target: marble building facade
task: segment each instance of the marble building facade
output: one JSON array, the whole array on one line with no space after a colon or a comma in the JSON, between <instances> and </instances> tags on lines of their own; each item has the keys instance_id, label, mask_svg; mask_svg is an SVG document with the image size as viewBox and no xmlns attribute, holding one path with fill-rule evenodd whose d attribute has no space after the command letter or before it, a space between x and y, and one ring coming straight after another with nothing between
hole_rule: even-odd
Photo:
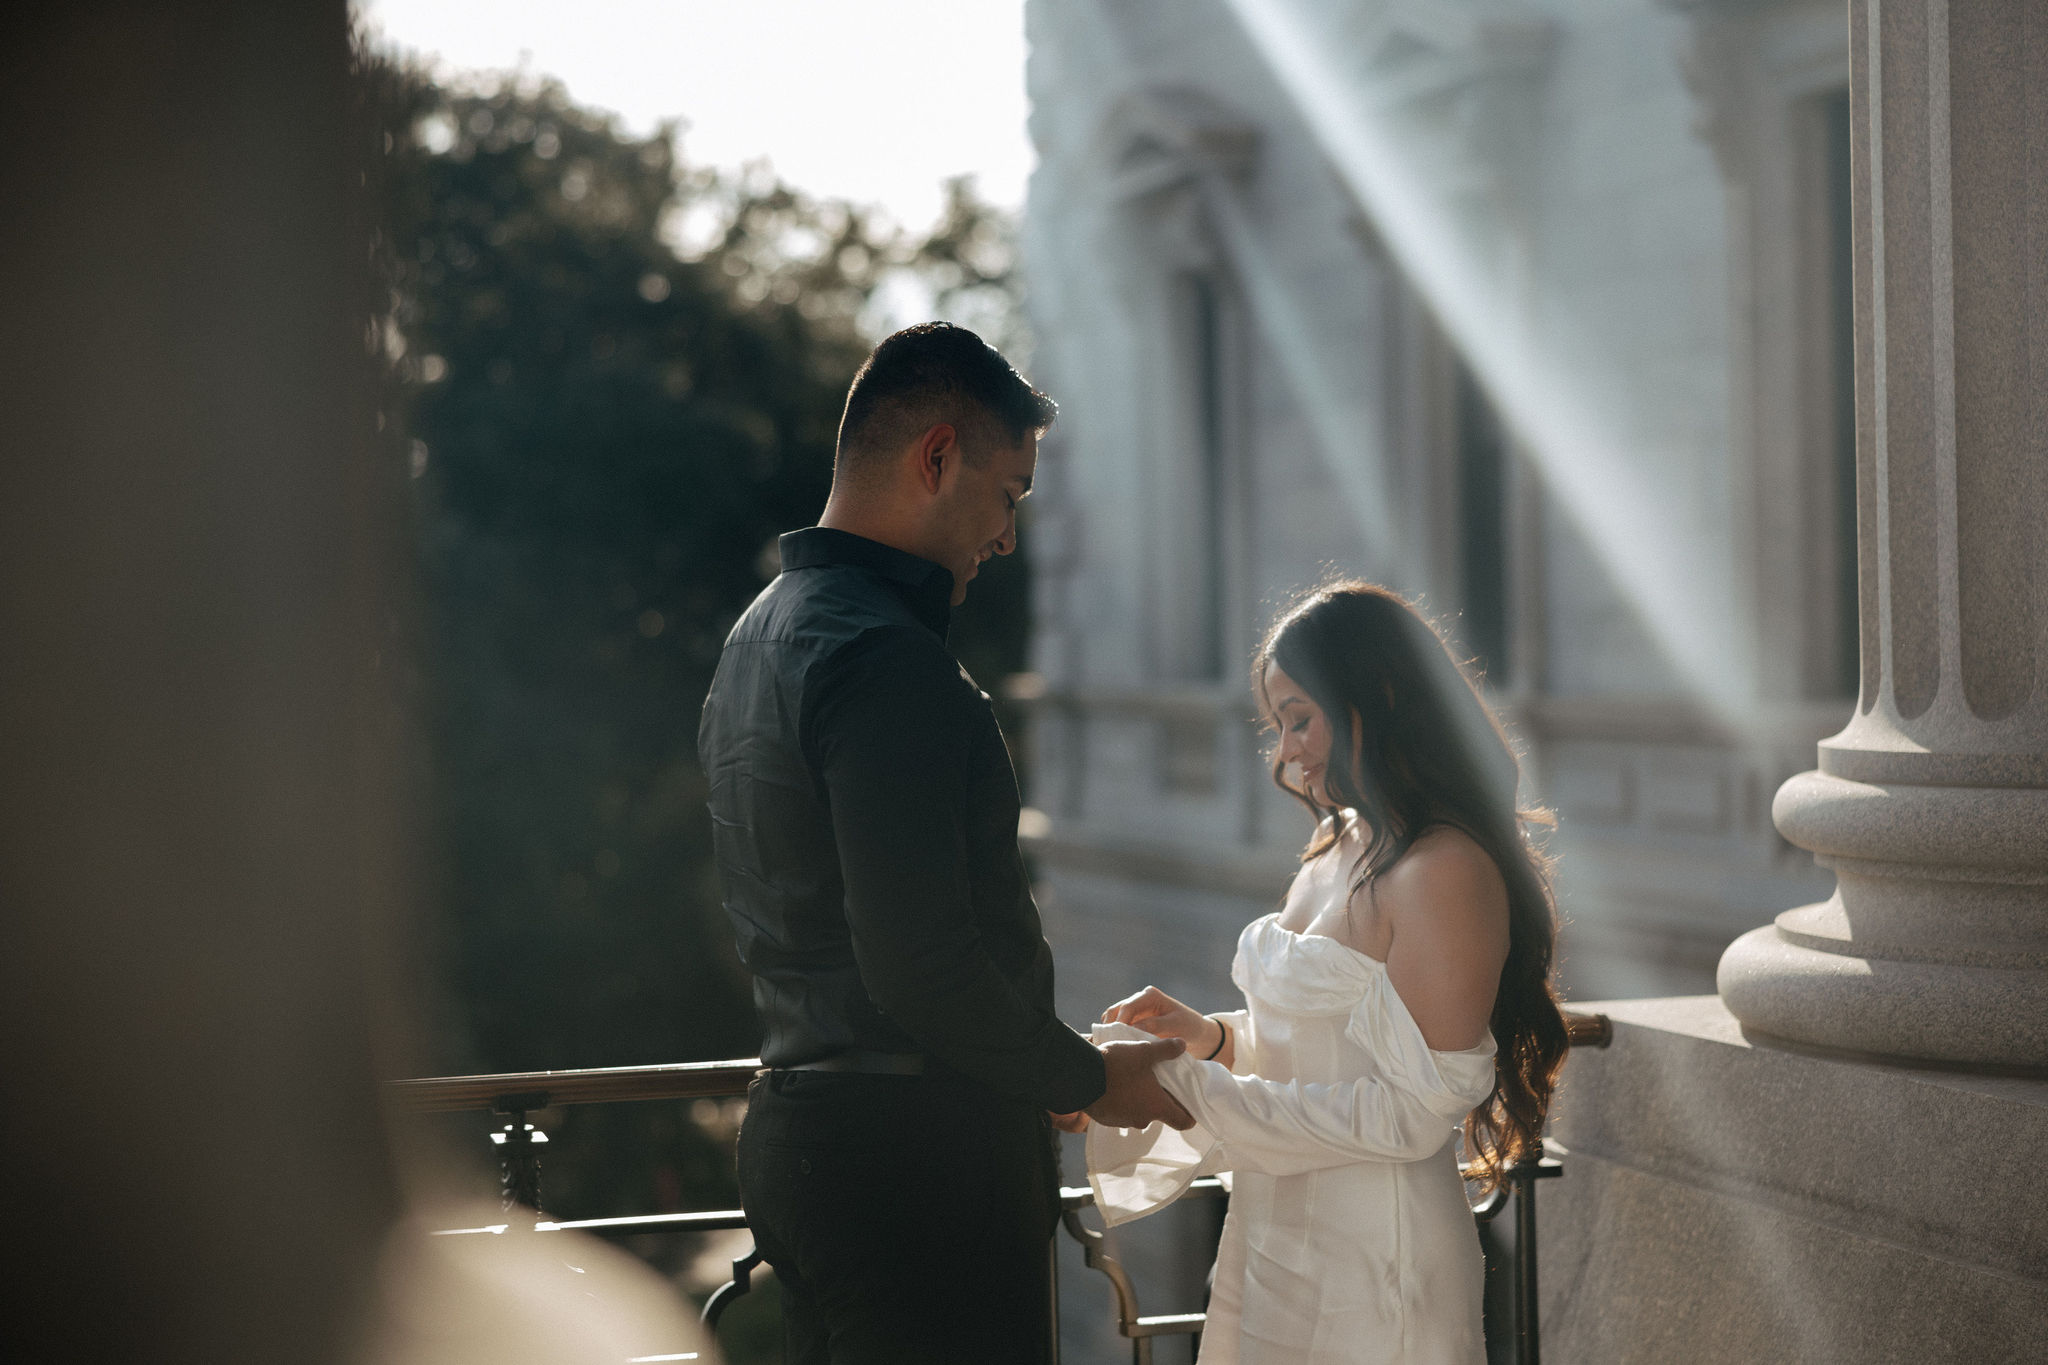
<instances>
[{"instance_id":1,"label":"marble building facade","mask_svg":"<svg viewBox=\"0 0 2048 1365\"><path fill-rule=\"evenodd\" d=\"M1030 6L1032 130L1040 152L1024 234L1039 378L1063 403L1028 529L1038 585L1032 703L1034 845L1072 1015L1149 981L1215 995L1238 927L1276 902L1305 834L1302 812L1270 787L1253 724L1245 661L1278 602L1333 570L1378 577L1420 597L1479 662L1527 751L1531 798L1557 810L1568 980L1578 996L1707 990L1722 947L1778 910L1826 896L1829 878L1771 827L1770 795L1840 723L1855 686L1844 344L1846 58L1838 3L1763 3L1741 19L1650 0L1288 0L1037 0ZM1518 333L1535 349L1566 335L1580 375L1658 515L1695 545L1697 570L1730 607L1697 627L1727 671L1715 697L1691 687L1570 498L1557 496L1512 404L1502 402L1342 160L1308 78L1282 68L1248 16L1277 8L1299 22L1347 89L1365 91L1415 156L1420 190L1436 198L1489 300L1480 331Z\"/></svg>"},{"instance_id":2,"label":"marble building facade","mask_svg":"<svg viewBox=\"0 0 2048 1365\"><path fill-rule=\"evenodd\" d=\"M1422 596L1474 657L1528 750L1531 797L1557 809L1566 978L1574 1001L1612 1017L1612 1047L1572 1056L1550 1130L1567 1175L1546 1193L1541 1303L1546 1355L1572 1361L1822 1362L2040 1360L2048 1335L2048 1203L2011 1160L2048 1136L2048 10L2032 0L1032 0L1034 133L1042 155L1026 223L1041 376L1067 407L1041 466L1032 840L1071 1019L1145 982L1217 1002L1237 927L1274 904L1306 830L1264 778L1242 664L1273 605L1332 568L1376 576ZM1195 1308L1205 1255L1192 1209L1128 1246L1167 1312ZM1071 1361L1121 1358L1076 1312L1064 1332Z\"/></svg>"}]
</instances>

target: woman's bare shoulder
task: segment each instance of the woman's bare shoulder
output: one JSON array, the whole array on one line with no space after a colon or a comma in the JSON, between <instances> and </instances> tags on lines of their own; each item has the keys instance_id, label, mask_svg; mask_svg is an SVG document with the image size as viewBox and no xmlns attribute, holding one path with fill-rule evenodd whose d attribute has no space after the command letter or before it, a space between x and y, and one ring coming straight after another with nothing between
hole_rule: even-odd
<instances>
[{"instance_id":1,"label":"woman's bare shoulder","mask_svg":"<svg viewBox=\"0 0 2048 1365\"><path fill-rule=\"evenodd\" d=\"M1383 877L1387 878L1408 877L1425 880L1434 880L1446 877L1471 876L1500 880L1500 873L1490 853L1466 830L1455 825L1437 824L1423 831Z\"/></svg>"},{"instance_id":2,"label":"woman's bare shoulder","mask_svg":"<svg viewBox=\"0 0 2048 1365\"><path fill-rule=\"evenodd\" d=\"M1498 919L1504 926L1507 905L1505 880L1491 855L1464 829L1440 824L1424 832L1378 880L1380 901L1398 922L1412 914L1421 914L1439 923L1462 920L1476 927Z\"/></svg>"},{"instance_id":3,"label":"woman's bare shoulder","mask_svg":"<svg viewBox=\"0 0 2048 1365\"><path fill-rule=\"evenodd\" d=\"M1508 947L1509 915L1506 883L1494 861L1468 832L1440 826L1423 834L1381 879L1380 899L1393 925L1388 960L1389 979L1432 1049L1459 1050L1475 1045L1484 1034Z\"/></svg>"}]
</instances>

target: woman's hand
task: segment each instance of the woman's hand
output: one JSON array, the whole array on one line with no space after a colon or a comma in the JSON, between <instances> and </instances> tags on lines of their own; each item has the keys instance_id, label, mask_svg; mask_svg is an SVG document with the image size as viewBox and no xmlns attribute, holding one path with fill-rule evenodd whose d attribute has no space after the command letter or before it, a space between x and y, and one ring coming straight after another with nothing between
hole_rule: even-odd
<instances>
[{"instance_id":1,"label":"woman's hand","mask_svg":"<svg viewBox=\"0 0 2048 1365\"><path fill-rule=\"evenodd\" d=\"M1102 1017L1102 1021L1130 1024L1156 1036L1180 1038L1187 1043L1189 1055L1199 1059L1211 1057L1218 1051L1225 1027L1155 987L1150 986L1112 1006Z\"/></svg>"}]
</instances>

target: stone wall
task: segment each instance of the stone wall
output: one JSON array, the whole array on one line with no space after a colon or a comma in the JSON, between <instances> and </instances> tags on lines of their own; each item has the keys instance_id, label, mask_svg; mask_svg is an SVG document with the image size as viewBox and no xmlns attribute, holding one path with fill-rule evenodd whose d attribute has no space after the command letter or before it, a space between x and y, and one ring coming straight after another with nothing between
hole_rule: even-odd
<instances>
[{"instance_id":1,"label":"stone wall","mask_svg":"<svg viewBox=\"0 0 2048 1365\"><path fill-rule=\"evenodd\" d=\"M1716 996L1592 1004L1615 1021L1612 1046L1572 1055L1552 1125L1566 1169L1539 1196L1543 1342L1546 1359L1614 1365L1661 1361L1737 1365L2039 1360L2048 1343L2048 1196L2020 1157L2048 1140L2048 1082L1823 1057L1753 1045Z\"/></svg>"},{"instance_id":2,"label":"stone wall","mask_svg":"<svg viewBox=\"0 0 2048 1365\"><path fill-rule=\"evenodd\" d=\"M1278 896L1246 879L1281 869L1305 833L1298 812L1267 789L1241 666L1275 604L1334 569L1380 577L1417 594L1456 625L1459 535L1442 392L1462 346L1343 167L1325 125L1225 0L1173 4L1038 0L1029 7L1034 137L1041 151L1024 232L1041 379L1063 402L1064 419L1047 447L1031 526L1038 585L1033 732L1045 873L1076 927L1100 919L1104 942L1143 943L1095 893L1107 865L1146 885L1161 859L1228 866L1234 902L1189 929L1226 959L1237 925ZM1826 894L1827 877L1770 829L1769 795L1839 722L1845 701L1781 678L1760 603L1803 619L1833 612L1828 566L1770 564L1767 591L1748 581L1779 531L1755 471L1805 487L1814 450L1751 440L1758 373L1797 369L1799 340L1761 340L1746 302L1762 273L1808 274L1781 230L1749 224L1730 166L1784 168L1796 158L1792 124L1752 130L1735 158L1712 102L1721 85L1792 61L1767 42L1708 44L1702 20L1659 3L1497 5L1498 23L1405 30L1397 9L1370 4L1302 4L1347 82L1385 81L1392 70L1423 92L1399 111L1498 296L1497 327L1577 358L1571 381L1605 421L1655 512L1698 544L1704 585L1737 603L1733 618L1683 624L1738 681L1733 704L1674 667L1583 509L1524 448L1514 457L1506 525L1512 656L1492 681L1530 751L1531 796L1558 808L1572 985L1583 994L1707 988L1721 946L1774 911ZM1202 503L1196 380L1173 290L1193 275L1220 290L1215 508ZM1189 670L1185 642L1203 585L1214 588L1223 667ZM1847 80L1838 42L1795 64L1807 83ZM1797 28L1830 3L1751 7ZM1061 881L1076 856L1098 882Z\"/></svg>"}]
</instances>

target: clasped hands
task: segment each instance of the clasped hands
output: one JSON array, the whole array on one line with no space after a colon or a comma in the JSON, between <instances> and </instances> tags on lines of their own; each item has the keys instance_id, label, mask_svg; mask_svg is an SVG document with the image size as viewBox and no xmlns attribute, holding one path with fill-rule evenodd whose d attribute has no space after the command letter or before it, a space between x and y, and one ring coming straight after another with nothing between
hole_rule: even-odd
<instances>
[{"instance_id":1,"label":"clasped hands","mask_svg":"<svg viewBox=\"0 0 2048 1365\"><path fill-rule=\"evenodd\" d=\"M1218 1050L1216 1030L1224 1027L1154 987L1148 987L1107 1009L1101 1021L1131 1024L1156 1036L1153 1042L1113 1042L1101 1046L1108 1083L1103 1097L1077 1114L1053 1114L1053 1124L1064 1132L1084 1131L1091 1119L1119 1128L1142 1128L1157 1120L1181 1131L1193 1126L1192 1115L1159 1084L1153 1068L1197 1045L1204 1056Z\"/></svg>"}]
</instances>

